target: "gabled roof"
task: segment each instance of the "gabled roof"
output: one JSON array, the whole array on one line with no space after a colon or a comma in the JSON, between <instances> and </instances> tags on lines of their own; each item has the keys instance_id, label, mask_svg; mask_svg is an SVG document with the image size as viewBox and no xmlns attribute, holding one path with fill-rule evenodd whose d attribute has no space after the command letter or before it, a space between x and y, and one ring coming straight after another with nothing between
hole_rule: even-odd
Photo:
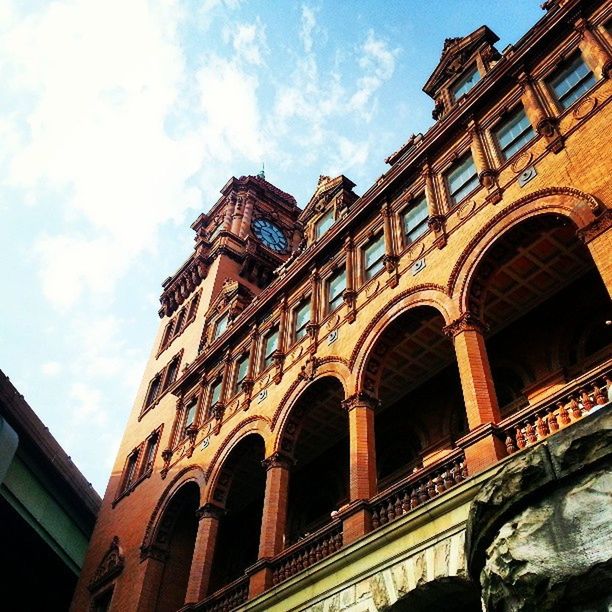
<instances>
[{"instance_id":1,"label":"gabled roof","mask_svg":"<svg viewBox=\"0 0 612 612\"><path fill-rule=\"evenodd\" d=\"M350 192L356 184L343 175L333 178L321 175L315 192L302 212L300 216L300 221L305 222L317 212L323 208L338 192L345 190Z\"/></svg>"},{"instance_id":2,"label":"gabled roof","mask_svg":"<svg viewBox=\"0 0 612 612\"><path fill-rule=\"evenodd\" d=\"M486 26L482 26L465 37L449 38L445 40L440 61L424 86L423 91L431 97L435 99L441 87L449 80L454 78L461 72L476 50L483 46L492 46L500 38Z\"/></svg>"}]
</instances>

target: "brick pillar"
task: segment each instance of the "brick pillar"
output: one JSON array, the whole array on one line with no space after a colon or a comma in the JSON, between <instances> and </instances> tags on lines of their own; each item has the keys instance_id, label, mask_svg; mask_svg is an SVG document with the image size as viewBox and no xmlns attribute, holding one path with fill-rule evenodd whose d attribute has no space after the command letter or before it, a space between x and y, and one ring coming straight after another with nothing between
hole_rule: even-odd
<instances>
[{"instance_id":1,"label":"brick pillar","mask_svg":"<svg viewBox=\"0 0 612 612\"><path fill-rule=\"evenodd\" d=\"M247 194L245 198L246 202L245 203L244 213L240 227L239 234L241 238L246 238L247 234L249 233L252 216L253 209L255 200L251 194Z\"/></svg>"},{"instance_id":2,"label":"brick pillar","mask_svg":"<svg viewBox=\"0 0 612 612\"><path fill-rule=\"evenodd\" d=\"M188 583L185 603L194 603L203 599L208 593L211 572L220 519L223 512L221 508L208 502L197 511L199 521L198 528Z\"/></svg>"},{"instance_id":3,"label":"brick pillar","mask_svg":"<svg viewBox=\"0 0 612 612\"><path fill-rule=\"evenodd\" d=\"M377 491L376 459L374 419L374 410L379 401L364 392L359 392L343 401L343 407L347 410L349 419L350 460L349 509L342 513L343 523L343 541L346 545L371 530L371 514L368 506L362 502L369 500Z\"/></svg>"},{"instance_id":4,"label":"brick pillar","mask_svg":"<svg viewBox=\"0 0 612 612\"><path fill-rule=\"evenodd\" d=\"M578 231L578 236L582 242L586 244L594 261L596 267L612 299L612 258L609 253L612 253L612 233L609 231L612 227L612 209L605 209L592 223Z\"/></svg>"},{"instance_id":5,"label":"brick pillar","mask_svg":"<svg viewBox=\"0 0 612 612\"><path fill-rule=\"evenodd\" d=\"M286 526L289 481L292 459L282 453L276 452L263 461L267 474L259 547L258 562L250 573L249 590L249 598L254 597L262 593L272 585L272 574L270 565L267 561L283 551Z\"/></svg>"},{"instance_id":6,"label":"brick pillar","mask_svg":"<svg viewBox=\"0 0 612 612\"><path fill-rule=\"evenodd\" d=\"M485 344L483 324L468 312L444 328L444 333L453 339L461 382L470 433L462 439L469 473L473 474L496 462L506 454L502 441L498 439L492 426L501 419Z\"/></svg>"},{"instance_id":7,"label":"brick pillar","mask_svg":"<svg viewBox=\"0 0 612 612\"><path fill-rule=\"evenodd\" d=\"M135 612L148 612L156 608L167 555L166 551L160 549L152 545L142 552L143 561L145 564L143 583L137 607Z\"/></svg>"}]
</instances>

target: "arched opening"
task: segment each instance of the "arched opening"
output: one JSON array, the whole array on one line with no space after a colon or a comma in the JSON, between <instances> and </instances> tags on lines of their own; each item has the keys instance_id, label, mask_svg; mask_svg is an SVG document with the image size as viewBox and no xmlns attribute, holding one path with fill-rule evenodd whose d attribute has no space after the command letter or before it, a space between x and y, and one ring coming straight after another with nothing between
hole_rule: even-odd
<instances>
[{"instance_id":1,"label":"arched opening","mask_svg":"<svg viewBox=\"0 0 612 612\"><path fill-rule=\"evenodd\" d=\"M219 474L212 498L224 508L219 524L210 580L209 594L244 575L246 568L257 562L265 488L266 475L262 462L265 457L265 442L258 434L250 434L241 440L230 452Z\"/></svg>"},{"instance_id":2,"label":"arched opening","mask_svg":"<svg viewBox=\"0 0 612 612\"><path fill-rule=\"evenodd\" d=\"M156 536L154 544L156 548L165 551L165 559L158 592L157 604L155 608L156 612L173 612L184 605L197 531L198 523L196 512L199 506L200 491L195 483L191 482L186 484L177 491L169 503L162 517Z\"/></svg>"},{"instance_id":3,"label":"arched opening","mask_svg":"<svg viewBox=\"0 0 612 612\"><path fill-rule=\"evenodd\" d=\"M448 612L481 612L480 596L478 588L466 579L455 577L443 577L438 579L422 584L407 593L386 609L390 612L430 612L434 610L444 610Z\"/></svg>"},{"instance_id":4,"label":"arched opening","mask_svg":"<svg viewBox=\"0 0 612 612\"><path fill-rule=\"evenodd\" d=\"M542 215L525 221L511 229L492 245L479 264L469 289L468 308L488 326L486 343L502 418L509 416L521 408L544 399L577 377L588 372L608 358L612 329L605 321L610 318L609 297L587 249L577 238L575 226L566 218L556 215Z\"/></svg>"},{"instance_id":5,"label":"arched opening","mask_svg":"<svg viewBox=\"0 0 612 612\"><path fill-rule=\"evenodd\" d=\"M310 384L294 405L284 429L283 448L292 453L295 464L291 472L289 488L287 529L284 546L292 544L314 532L329 522L333 511L348 503L349 489L349 455L348 416L340 405L345 396L343 386L335 377L325 377Z\"/></svg>"},{"instance_id":6,"label":"arched opening","mask_svg":"<svg viewBox=\"0 0 612 612\"><path fill-rule=\"evenodd\" d=\"M467 432L466 416L452 342L443 332L445 321L437 310L428 306L419 306L408 311L392 321L377 340L368 359L366 387L374 390L380 402L375 418L376 449L378 485L381 490L419 468L432 464L453 449L455 440Z\"/></svg>"}]
</instances>

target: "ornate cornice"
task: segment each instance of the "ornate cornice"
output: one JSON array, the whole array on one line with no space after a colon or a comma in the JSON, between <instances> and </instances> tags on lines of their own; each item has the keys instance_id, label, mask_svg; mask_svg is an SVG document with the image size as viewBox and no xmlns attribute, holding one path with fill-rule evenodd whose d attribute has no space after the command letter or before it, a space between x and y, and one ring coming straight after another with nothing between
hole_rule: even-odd
<instances>
[{"instance_id":1,"label":"ornate cornice","mask_svg":"<svg viewBox=\"0 0 612 612\"><path fill-rule=\"evenodd\" d=\"M342 408L348 412L358 407L366 407L374 410L380 407L381 401L366 391L361 390L341 401Z\"/></svg>"},{"instance_id":2,"label":"ornate cornice","mask_svg":"<svg viewBox=\"0 0 612 612\"><path fill-rule=\"evenodd\" d=\"M192 293L206 276L208 269L208 265L204 257L198 254L194 254L188 261L174 276L163 283L164 290L160 298L161 306L159 313L160 318L167 316L171 316L178 308Z\"/></svg>"},{"instance_id":3,"label":"ornate cornice","mask_svg":"<svg viewBox=\"0 0 612 612\"><path fill-rule=\"evenodd\" d=\"M452 339L459 334L468 331L475 331L484 335L488 331L488 326L485 324L473 314L468 311L442 329L443 333Z\"/></svg>"},{"instance_id":4,"label":"ornate cornice","mask_svg":"<svg viewBox=\"0 0 612 612\"><path fill-rule=\"evenodd\" d=\"M99 564L95 572L93 577L88 586L89 591L93 593L101 588L100 587L114 579L123 571L124 565L124 557L119 542L118 536L114 536L108 549Z\"/></svg>"}]
</instances>

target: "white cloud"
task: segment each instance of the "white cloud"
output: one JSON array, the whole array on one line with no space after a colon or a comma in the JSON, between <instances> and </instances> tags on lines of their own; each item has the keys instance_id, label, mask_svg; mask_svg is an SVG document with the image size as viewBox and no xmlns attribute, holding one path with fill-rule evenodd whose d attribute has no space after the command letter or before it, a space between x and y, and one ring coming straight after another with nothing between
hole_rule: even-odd
<instances>
[{"instance_id":1,"label":"white cloud","mask_svg":"<svg viewBox=\"0 0 612 612\"><path fill-rule=\"evenodd\" d=\"M358 90L350 97L349 109L361 112L367 120L372 117L373 96L383 83L391 78L395 69L395 58L397 51L389 50L387 43L381 39L377 39L374 32L370 30L365 41L360 50L359 66L363 72L358 81Z\"/></svg>"},{"instance_id":2,"label":"white cloud","mask_svg":"<svg viewBox=\"0 0 612 612\"><path fill-rule=\"evenodd\" d=\"M249 24L234 24L230 27L226 27L224 34L226 40L231 39L236 58L244 61L248 64L252 64L256 66L261 66L263 62L262 56L267 50L266 41L265 27L258 18L255 23Z\"/></svg>"},{"instance_id":3,"label":"white cloud","mask_svg":"<svg viewBox=\"0 0 612 612\"><path fill-rule=\"evenodd\" d=\"M314 9L303 4L302 9L301 18L300 41L301 39L305 53L310 53L313 48L313 32L316 26L316 18Z\"/></svg>"},{"instance_id":4,"label":"white cloud","mask_svg":"<svg viewBox=\"0 0 612 612\"><path fill-rule=\"evenodd\" d=\"M61 373L62 367L59 362L52 361L44 363L41 367L41 370L44 376L49 377L54 377Z\"/></svg>"}]
</instances>

